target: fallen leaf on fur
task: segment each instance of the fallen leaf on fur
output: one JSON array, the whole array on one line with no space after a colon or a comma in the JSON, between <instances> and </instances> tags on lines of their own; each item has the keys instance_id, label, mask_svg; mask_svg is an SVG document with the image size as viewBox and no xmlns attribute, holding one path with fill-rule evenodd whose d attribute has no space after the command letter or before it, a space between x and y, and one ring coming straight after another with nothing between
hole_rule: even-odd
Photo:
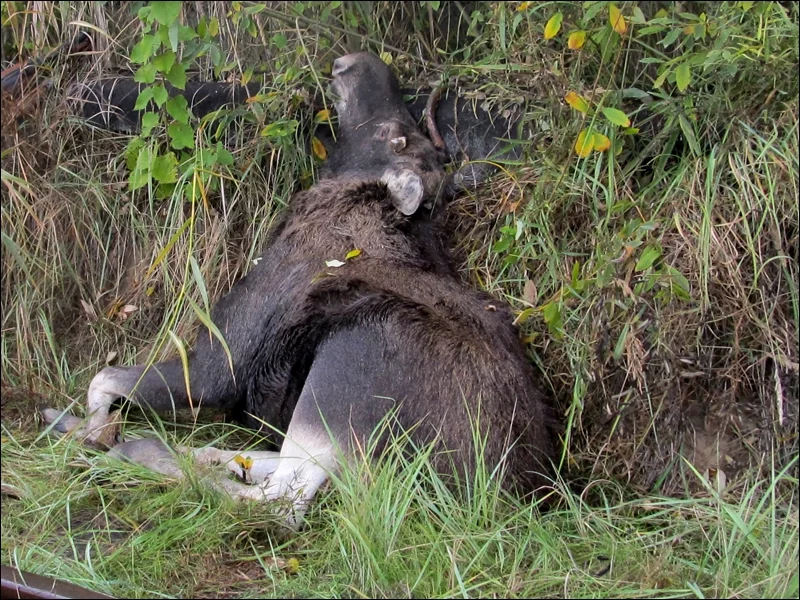
<instances>
[{"instance_id":1,"label":"fallen leaf on fur","mask_svg":"<svg viewBox=\"0 0 800 600\"><path fill-rule=\"evenodd\" d=\"M357 257L361 254L361 250L359 249L353 249L346 254L345 259L345 260L349 260L353 258Z\"/></svg>"},{"instance_id":2,"label":"fallen leaf on fur","mask_svg":"<svg viewBox=\"0 0 800 600\"><path fill-rule=\"evenodd\" d=\"M328 267L337 268L342 266L346 263L345 262L338 260L335 259L331 260L325 261L325 265Z\"/></svg>"}]
</instances>

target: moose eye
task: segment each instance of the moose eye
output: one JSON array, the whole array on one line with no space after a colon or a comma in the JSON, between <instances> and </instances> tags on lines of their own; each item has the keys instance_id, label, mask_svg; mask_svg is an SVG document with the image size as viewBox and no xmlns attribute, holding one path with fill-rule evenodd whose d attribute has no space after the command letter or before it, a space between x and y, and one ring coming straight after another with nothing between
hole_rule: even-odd
<instances>
[{"instance_id":1,"label":"moose eye","mask_svg":"<svg viewBox=\"0 0 800 600\"><path fill-rule=\"evenodd\" d=\"M391 147L394 152L398 153L405 149L406 145L407 145L407 141L405 136L401 136L399 137L393 138L390 142Z\"/></svg>"}]
</instances>

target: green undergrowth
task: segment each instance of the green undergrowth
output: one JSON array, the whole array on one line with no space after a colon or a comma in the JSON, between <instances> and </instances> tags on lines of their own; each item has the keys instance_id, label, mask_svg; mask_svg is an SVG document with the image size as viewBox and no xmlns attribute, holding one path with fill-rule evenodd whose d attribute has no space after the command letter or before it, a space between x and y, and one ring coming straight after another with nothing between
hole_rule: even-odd
<instances>
[{"instance_id":1,"label":"green undergrowth","mask_svg":"<svg viewBox=\"0 0 800 600\"><path fill-rule=\"evenodd\" d=\"M406 2L184 3L179 11L168 3L2 2L2 67L69 40L80 26L92 31L96 53L80 59L55 58L46 65L47 93L2 98L2 562L118 595L176 596L653 596L798 597L798 251L798 8L785 2L513 2ZM336 56L367 48L391 63L404 85L426 89L443 82L474 104L500 115L520 114L524 125L517 158L502 161L494 178L476 192L463 194L446 206L454 253L464 280L508 302L564 426L562 469L548 511L505 497L487 485L465 501L441 486L421 458L399 470L397 457L346 472L312 509L309 528L287 539L266 506L233 505L195 483L174 484L132 466L107 464L91 451L43 435L32 413L39 402L81 412L88 382L104 366L162 360L190 347L200 323L208 324L210 307L254 264L274 222L296 191L312 184L325 154L311 142L315 126L327 127L326 81ZM88 129L70 110L70 85L115 72L153 84L146 136ZM232 114L197 122L179 102L159 104L164 81L179 86L183 78L259 85L258 95ZM248 447L258 440L228 425L165 426L153 429L168 440Z\"/></svg>"},{"instance_id":2,"label":"green undergrowth","mask_svg":"<svg viewBox=\"0 0 800 600\"><path fill-rule=\"evenodd\" d=\"M748 493L734 502L720 497L710 486L704 499L677 499L654 495L637 497L618 484L601 480L578 492L559 479L550 495L547 509L500 492L487 473L481 471L463 492L453 492L431 469L427 451L403 454L399 443L373 462L356 460L337 476L309 512L307 527L290 536L270 507L260 504L235 504L196 482L176 483L140 467L112 460L67 440L47 438L32 445L34 434L14 433L4 426L2 451L4 496L2 516L4 560L22 569L62 578L120 597L499 597L604 596L791 597L797 595L798 512L784 508L796 502L796 480L788 497L780 490L792 479L784 472L771 471L766 478L748 482Z\"/></svg>"}]
</instances>

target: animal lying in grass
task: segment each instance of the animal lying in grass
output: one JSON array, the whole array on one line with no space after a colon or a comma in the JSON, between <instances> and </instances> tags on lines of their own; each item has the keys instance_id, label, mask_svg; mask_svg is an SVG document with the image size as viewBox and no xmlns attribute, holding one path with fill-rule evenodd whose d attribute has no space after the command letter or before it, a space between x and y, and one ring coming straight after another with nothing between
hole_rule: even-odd
<instances>
[{"instance_id":1,"label":"animal lying in grass","mask_svg":"<svg viewBox=\"0 0 800 600\"><path fill-rule=\"evenodd\" d=\"M188 379L179 357L150 366L108 367L97 374L89 385L86 422L46 409L45 419L93 444L113 445L102 437L111 420L109 408L121 398L162 413L195 405L234 413L278 446L281 451L252 453L251 485L228 480L219 485L235 497L262 500L291 499L290 524L298 525L307 506L326 479L340 467L340 456L353 455L390 411L415 444L438 443L437 469L467 479L476 467L473 428L486 440L482 456L490 472L500 465L504 484L526 494L546 484L555 450L550 411L533 378L533 371L506 307L487 294L465 287L451 266L438 226L425 205L436 201L447 186L441 155L418 129L403 102L396 79L388 67L376 56L361 52L336 59L332 71L339 125L337 145L318 184L295 195L256 266L219 301L211 314L229 349L207 331L202 331L188 357ZM155 439L118 445L114 453L174 473L170 451ZM234 451L182 448L204 461L221 461L237 472ZM273 430L287 433L282 440Z\"/></svg>"}]
</instances>

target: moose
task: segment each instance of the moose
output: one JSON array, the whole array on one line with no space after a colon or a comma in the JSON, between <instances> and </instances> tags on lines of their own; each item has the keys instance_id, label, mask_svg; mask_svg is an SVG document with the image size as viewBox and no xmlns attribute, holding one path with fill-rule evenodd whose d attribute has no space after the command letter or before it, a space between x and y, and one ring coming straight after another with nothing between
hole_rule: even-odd
<instances>
[{"instance_id":1,"label":"moose","mask_svg":"<svg viewBox=\"0 0 800 600\"><path fill-rule=\"evenodd\" d=\"M548 483L556 450L556 421L515 328L510 308L488 294L463 284L450 260L444 233L431 209L452 187L445 174L443 154L420 130L402 100L399 84L389 67L374 55L362 52L335 59L332 70L332 89L337 97L338 140L318 183L295 194L271 235L259 262L218 301L210 316L228 345L202 330L184 365L180 357L147 366L105 367L89 384L85 421L48 408L43 415L58 430L79 436L87 443L114 445L102 436L112 419L109 408L121 399L161 413L199 405L238 415L281 450L252 452L251 484L226 479L220 486L236 498L289 501L289 523L296 527L320 487L392 412L395 426L407 431L415 445L437 444L436 466L442 473L471 475L481 460L502 476L503 484L523 494L534 493ZM138 462L169 464L170 450L154 440L118 443L111 452ZM220 461L240 474L234 452L210 447L191 450L200 461ZM474 427L484 440L483 452L475 454Z\"/></svg>"}]
</instances>

